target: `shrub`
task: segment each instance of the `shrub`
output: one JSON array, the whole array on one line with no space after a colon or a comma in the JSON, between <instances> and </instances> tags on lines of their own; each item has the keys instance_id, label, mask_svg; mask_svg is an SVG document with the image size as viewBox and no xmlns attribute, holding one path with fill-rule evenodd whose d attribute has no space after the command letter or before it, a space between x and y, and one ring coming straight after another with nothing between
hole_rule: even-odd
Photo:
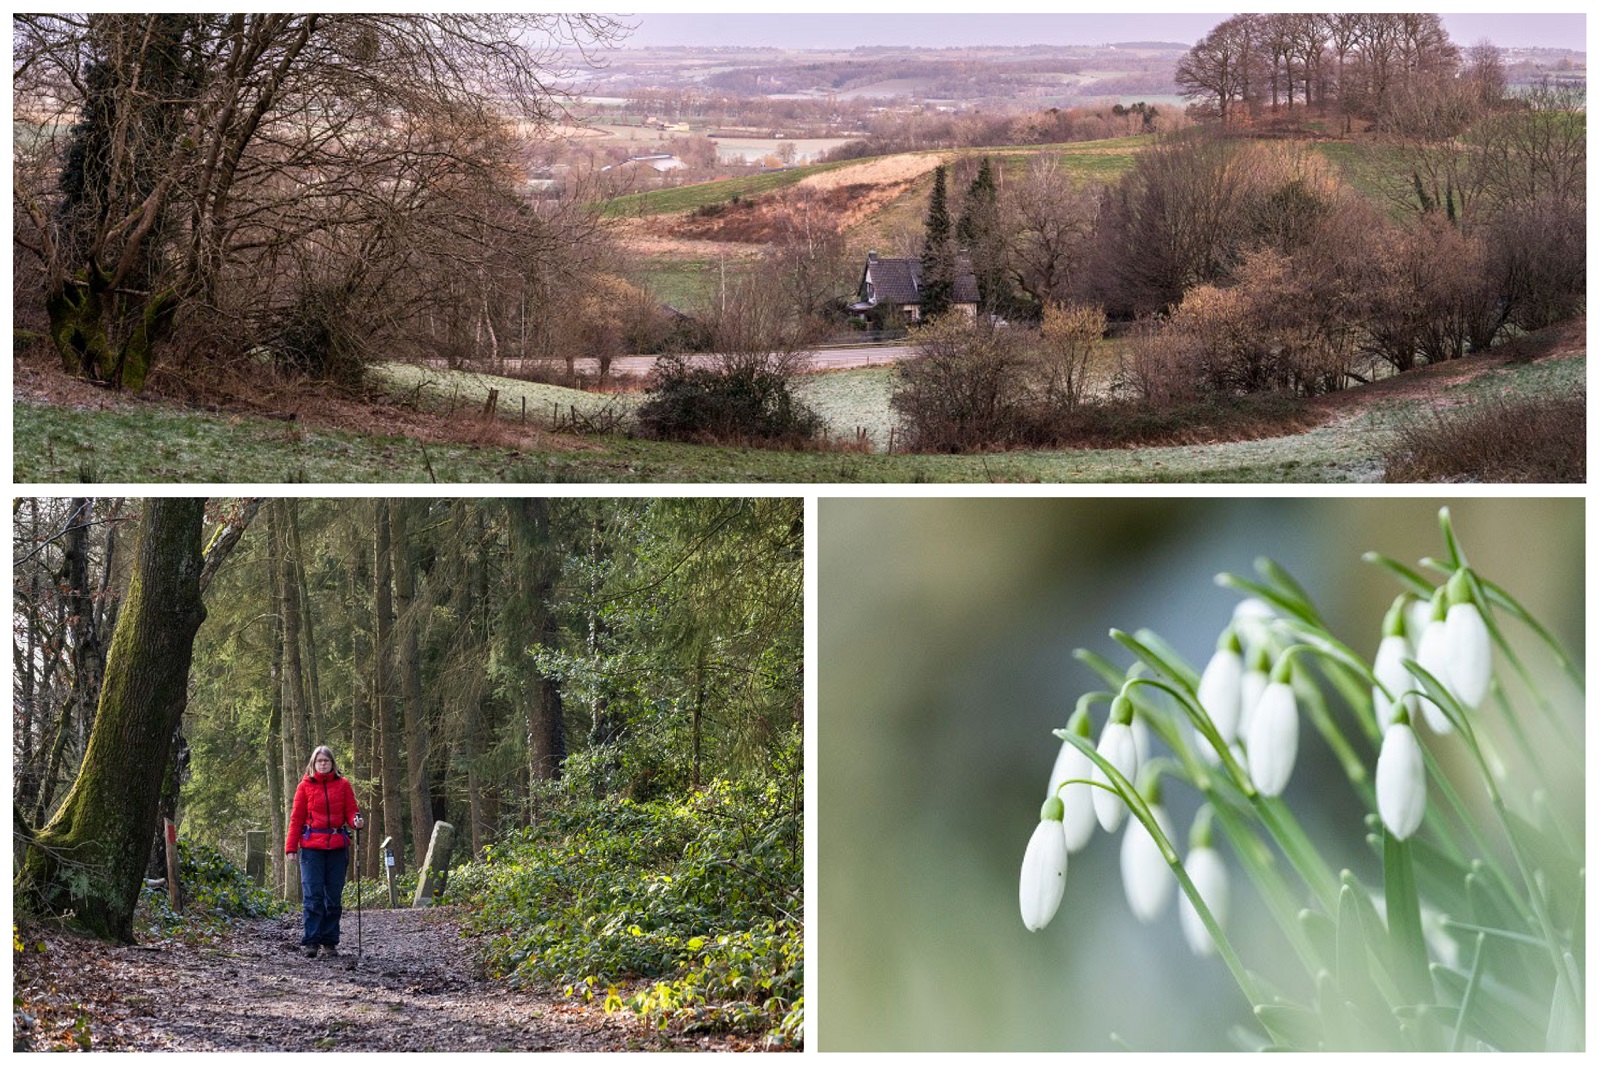
<instances>
[{"instance_id":1,"label":"shrub","mask_svg":"<svg viewBox=\"0 0 1600 1066\"><path fill-rule=\"evenodd\" d=\"M179 878L186 900L185 910L181 914L171 910L165 888L145 887L140 898L140 919L167 935L180 932L207 934L230 922L280 913L289 907L263 888L258 888L247 875L218 849L210 845L180 838L178 842Z\"/></svg>"},{"instance_id":2,"label":"shrub","mask_svg":"<svg viewBox=\"0 0 1600 1066\"><path fill-rule=\"evenodd\" d=\"M1480 400L1461 412L1433 412L1404 424L1397 432L1396 456L1389 464L1385 478L1392 482L1484 482L1583 483L1586 479L1586 431L1584 395L1551 399L1512 399L1501 396Z\"/></svg>"},{"instance_id":3,"label":"shrub","mask_svg":"<svg viewBox=\"0 0 1600 1066\"><path fill-rule=\"evenodd\" d=\"M720 780L697 792L660 800L599 799L569 784L550 793L538 823L486 849L483 861L463 866L452 875L446 898L468 904L474 930L488 936L488 964L495 976L560 985L575 998L602 999L608 1009L629 1009L678 1030L709 1029L799 1034L796 1024L803 985L803 929L800 904L803 881L802 813L796 800L797 777L781 768L735 782ZM646 980L630 995L623 982Z\"/></svg>"},{"instance_id":4,"label":"shrub","mask_svg":"<svg viewBox=\"0 0 1600 1066\"><path fill-rule=\"evenodd\" d=\"M652 439L736 443L796 443L813 439L822 429L822 419L793 394L790 360L780 355L721 356L712 365L694 365L684 356L666 356L657 362L647 400L640 406L637 417L640 434Z\"/></svg>"},{"instance_id":5,"label":"shrub","mask_svg":"<svg viewBox=\"0 0 1600 1066\"><path fill-rule=\"evenodd\" d=\"M1031 360L1019 333L983 327L951 314L914 330L911 337L918 355L899 364L891 405L898 416L909 449L921 451L958 451L985 446L1017 444L1026 438L1023 414L1031 398L1026 381Z\"/></svg>"}]
</instances>

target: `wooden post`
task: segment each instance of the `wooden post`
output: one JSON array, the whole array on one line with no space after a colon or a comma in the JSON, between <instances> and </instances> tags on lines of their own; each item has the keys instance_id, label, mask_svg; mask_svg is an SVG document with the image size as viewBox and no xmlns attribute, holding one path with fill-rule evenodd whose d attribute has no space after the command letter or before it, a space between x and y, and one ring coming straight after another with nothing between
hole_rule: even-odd
<instances>
[{"instance_id":1,"label":"wooden post","mask_svg":"<svg viewBox=\"0 0 1600 1066\"><path fill-rule=\"evenodd\" d=\"M527 398L525 394L521 398L521 424L526 425Z\"/></svg>"},{"instance_id":2,"label":"wooden post","mask_svg":"<svg viewBox=\"0 0 1600 1066\"><path fill-rule=\"evenodd\" d=\"M482 414L483 421L487 421L493 418L496 410L498 397L498 388L491 388L488 392Z\"/></svg>"},{"instance_id":3,"label":"wooden post","mask_svg":"<svg viewBox=\"0 0 1600 1066\"><path fill-rule=\"evenodd\" d=\"M265 882L267 857L266 846L267 833L263 830L247 830L246 835L246 873L257 887L262 887Z\"/></svg>"},{"instance_id":4,"label":"wooden post","mask_svg":"<svg viewBox=\"0 0 1600 1066\"><path fill-rule=\"evenodd\" d=\"M387 883L390 909L395 909L399 906L395 881L395 858L391 846L393 837L384 837L381 846Z\"/></svg>"},{"instance_id":5,"label":"wooden post","mask_svg":"<svg viewBox=\"0 0 1600 1066\"><path fill-rule=\"evenodd\" d=\"M444 890L455 829L452 824L440 821L435 822L426 858L419 876L417 888L412 907L420 907L434 903Z\"/></svg>"},{"instance_id":6,"label":"wooden post","mask_svg":"<svg viewBox=\"0 0 1600 1066\"><path fill-rule=\"evenodd\" d=\"M169 903L173 911L181 913L183 908L183 897L178 877L179 864L177 850L177 836L175 822L170 818L164 818Z\"/></svg>"}]
</instances>

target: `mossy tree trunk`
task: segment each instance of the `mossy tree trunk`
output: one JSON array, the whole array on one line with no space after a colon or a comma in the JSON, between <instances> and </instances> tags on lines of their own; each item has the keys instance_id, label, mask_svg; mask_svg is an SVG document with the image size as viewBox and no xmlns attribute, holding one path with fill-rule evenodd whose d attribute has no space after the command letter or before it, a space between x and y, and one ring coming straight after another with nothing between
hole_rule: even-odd
<instances>
[{"instance_id":1,"label":"mossy tree trunk","mask_svg":"<svg viewBox=\"0 0 1600 1066\"><path fill-rule=\"evenodd\" d=\"M49 914L72 914L77 925L102 937L131 943L133 913L174 733L184 712L194 637L206 613L201 598L203 499L150 499L145 506L130 589L116 625L106 663L95 725L76 781L58 813L30 844L18 887L33 904Z\"/></svg>"}]
</instances>

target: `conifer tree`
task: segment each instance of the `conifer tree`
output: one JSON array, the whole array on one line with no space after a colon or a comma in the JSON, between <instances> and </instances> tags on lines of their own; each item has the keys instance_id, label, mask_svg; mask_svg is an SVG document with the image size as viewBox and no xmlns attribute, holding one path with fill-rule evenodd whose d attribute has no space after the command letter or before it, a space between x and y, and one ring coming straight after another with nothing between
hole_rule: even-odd
<instances>
[{"instance_id":1,"label":"conifer tree","mask_svg":"<svg viewBox=\"0 0 1600 1066\"><path fill-rule=\"evenodd\" d=\"M978 172L966 191L961 217L956 229L956 242L960 252L967 257L977 283L980 308L986 314L1002 312L1010 302L1007 276L1006 245L1001 223L997 188L989 158L985 156L981 160Z\"/></svg>"},{"instance_id":2,"label":"conifer tree","mask_svg":"<svg viewBox=\"0 0 1600 1066\"><path fill-rule=\"evenodd\" d=\"M921 315L924 321L947 312L953 300L956 265L956 256L946 195L946 168L942 165L935 169L933 189L925 225L925 243L921 258Z\"/></svg>"}]
</instances>

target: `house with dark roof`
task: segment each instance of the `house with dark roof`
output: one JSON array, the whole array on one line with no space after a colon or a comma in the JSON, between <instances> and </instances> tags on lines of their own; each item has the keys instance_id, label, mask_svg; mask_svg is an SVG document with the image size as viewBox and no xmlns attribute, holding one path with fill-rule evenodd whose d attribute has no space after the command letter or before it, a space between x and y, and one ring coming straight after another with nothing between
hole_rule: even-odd
<instances>
[{"instance_id":1,"label":"house with dark roof","mask_svg":"<svg viewBox=\"0 0 1600 1066\"><path fill-rule=\"evenodd\" d=\"M882 258L874 251L869 251L858 288L857 301L849 307L852 312L863 314L889 309L897 310L910 322L920 321L923 296L921 286L922 265L920 258ZM951 306L971 318L976 316L979 299L977 282L967 261L959 260Z\"/></svg>"}]
</instances>

